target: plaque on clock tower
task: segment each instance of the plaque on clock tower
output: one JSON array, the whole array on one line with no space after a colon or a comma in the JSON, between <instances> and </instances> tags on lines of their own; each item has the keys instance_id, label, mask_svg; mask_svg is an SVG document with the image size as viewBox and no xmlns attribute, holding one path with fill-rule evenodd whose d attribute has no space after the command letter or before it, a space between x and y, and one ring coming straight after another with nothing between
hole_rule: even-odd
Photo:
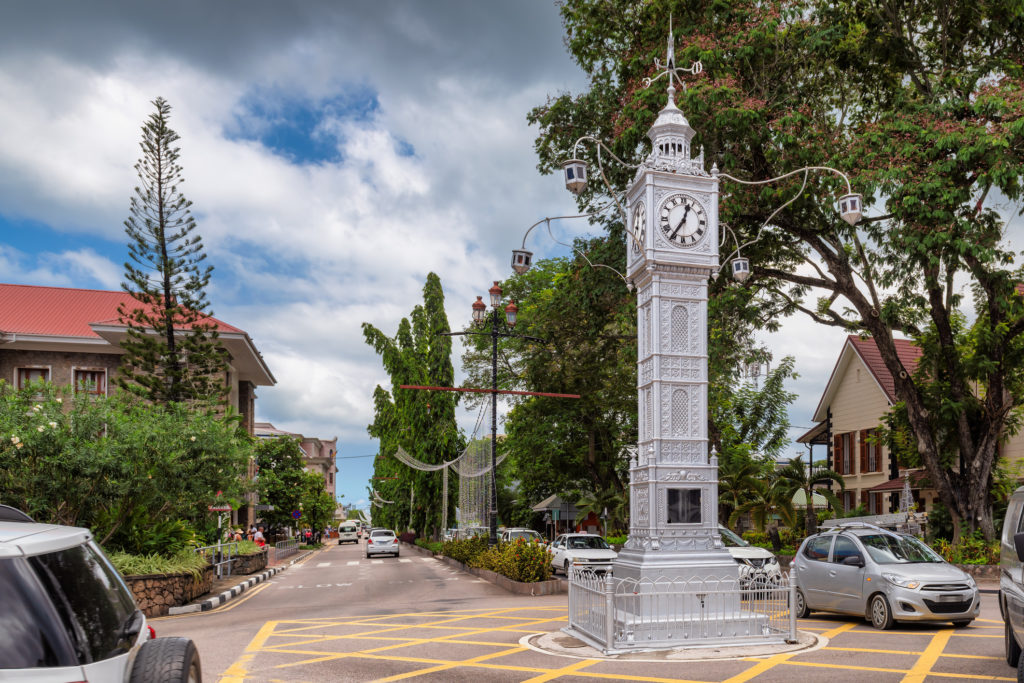
<instances>
[{"instance_id":1,"label":"plaque on clock tower","mask_svg":"<svg viewBox=\"0 0 1024 683\"><path fill-rule=\"evenodd\" d=\"M708 451L707 289L710 275L718 270L718 178L704 169L703 153L693 154L690 146L695 133L674 100L675 89L669 84L668 101L648 133L653 146L628 189L626 197L629 222L628 276L637 288L638 336L638 448L630 467L630 535L612 568L616 579L659 580L738 579L738 568L719 538L717 512L717 464Z\"/></svg>"}]
</instances>

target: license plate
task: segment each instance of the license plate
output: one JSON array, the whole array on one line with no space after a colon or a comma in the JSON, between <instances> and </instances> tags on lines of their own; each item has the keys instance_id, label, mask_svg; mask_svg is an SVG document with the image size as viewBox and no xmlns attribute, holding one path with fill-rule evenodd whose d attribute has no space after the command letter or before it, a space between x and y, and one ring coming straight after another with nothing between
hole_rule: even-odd
<instances>
[{"instance_id":1,"label":"license plate","mask_svg":"<svg viewBox=\"0 0 1024 683\"><path fill-rule=\"evenodd\" d=\"M961 596L957 595L940 595L938 599L940 603L941 602L958 602L962 600Z\"/></svg>"}]
</instances>

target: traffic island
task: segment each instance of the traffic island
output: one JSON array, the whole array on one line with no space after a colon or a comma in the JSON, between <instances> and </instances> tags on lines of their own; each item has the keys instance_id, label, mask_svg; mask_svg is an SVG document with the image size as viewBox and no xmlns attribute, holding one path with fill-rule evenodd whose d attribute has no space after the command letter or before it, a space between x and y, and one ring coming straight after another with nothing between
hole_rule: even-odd
<instances>
[{"instance_id":1,"label":"traffic island","mask_svg":"<svg viewBox=\"0 0 1024 683\"><path fill-rule=\"evenodd\" d=\"M644 650L608 655L577 638L558 630L525 636L519 640L521 645L537 652L551 655L583 659L593 659L613 661L657 662L719 661L740 660L753 657L768 657L781 654L792 654L810 652L827 646L828 639L820 635L798 630L795 643L783 643L740 645L722 645L689 648L685 647L661 650Z\"/></svg>"},{"instance_id":2,"label":"traffic island","mask_svg":"<svg viewBox=\"0 0 1024 683\"><path fill-rule=\"evenodd\" d=\"M566 583L554 578L545 581L535 582L521 582L515 581L493 571L471 567L463 563L443 555L433 553L429 550L413 544L399 542L403 552L411 552L425 556L430 556L451 566L479 577L513 594L534 596L549 595L566 592Z\"/></svg>"}]
</instances>

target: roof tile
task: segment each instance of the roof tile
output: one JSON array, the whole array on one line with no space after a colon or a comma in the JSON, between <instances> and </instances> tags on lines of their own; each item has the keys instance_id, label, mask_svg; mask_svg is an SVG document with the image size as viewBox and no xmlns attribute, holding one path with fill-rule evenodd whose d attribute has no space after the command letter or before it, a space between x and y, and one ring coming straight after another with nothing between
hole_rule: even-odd
<instances>
[{"instance_id":1,"label":"roof tile","mask_svg":"<svg viewBox=\"0 0 1024 683\"><path fill-rule=\"evenodd\" d=\"M135 302L133 298L125 292L10 284L0 284L0 332L30 335L95 338L99 337L90 327L90 323L101 323L105 325L121 325L118 319L117 309L120 304ZM214 318L210 318L219 332L243 333L243 331Z\"/></svg>"}]
</instances>

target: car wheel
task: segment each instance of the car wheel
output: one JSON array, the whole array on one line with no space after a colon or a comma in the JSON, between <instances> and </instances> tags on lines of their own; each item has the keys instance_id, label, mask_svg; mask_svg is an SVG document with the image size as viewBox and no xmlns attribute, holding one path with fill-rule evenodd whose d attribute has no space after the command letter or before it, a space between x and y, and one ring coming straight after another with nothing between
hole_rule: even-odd
<instances>
[{"instance_id":1,"label":"car wheel","mask_svg":"<svg viewBox=\"0 0 1024 683\"><path fill-rule=\"evenodd\" d=\"M884 595L880 594L876 594L870 601L870 619L872 624L876 629L883 630L888 630L893 626L894 622L890 606Z\"/></svg>"},{"instance_id":2,"label":"car wheel","mask_svg":"<svg viewBox=\"0 0 1024 683\"><path fill-rule=\"evenodd\" d=\"M1004 643L1005 661L1010 667L1015 667L1021 659L1022 649L1016 640L1009 622L1004 622Z\"/></svg>"},{"instance_id":3,"label":"car wheel","mask_svg":"<svg viewBox=\"0 0 1024 683\"><path fill-rule=\"evenodd\" d=\"M973 619L963 619L959 620L953 620L952 625L956 628L963 628L968 626L972 623Z\"/></svg>"},{"instance_id":4,"label":"car wheel","mask_svg":"<svg viewBox=\"0 0 1024 683\"><path fill-rule=\"evenodd\" d=\"M130 683L148 683L156 681L171 683L202 683L200 658L193 642L189 638L167 637L146 641L141 647L134 661L130 677Z\"/></svg>"},{"instance_id":5,"label":"car wheel","mask_svg":"<svg viewBox=\"0 0 1024 683\"><path fill-rule=\"evenodd\" d=\"M806 618L811 614L811 610L808 607L804 595L800 589L797 588L794 608L797 618Z\"/></svg>"},{"instance_id":6,"label":"car wheel","mask_svg":"<svg viewBox=\"0 0 1024 683\"><path fill-rule=\"evenodd\" d=\"M563 564L563 570L567 578L570 574L570 564L568 559L566 559Z\"/></svg>"}]
</instances>

